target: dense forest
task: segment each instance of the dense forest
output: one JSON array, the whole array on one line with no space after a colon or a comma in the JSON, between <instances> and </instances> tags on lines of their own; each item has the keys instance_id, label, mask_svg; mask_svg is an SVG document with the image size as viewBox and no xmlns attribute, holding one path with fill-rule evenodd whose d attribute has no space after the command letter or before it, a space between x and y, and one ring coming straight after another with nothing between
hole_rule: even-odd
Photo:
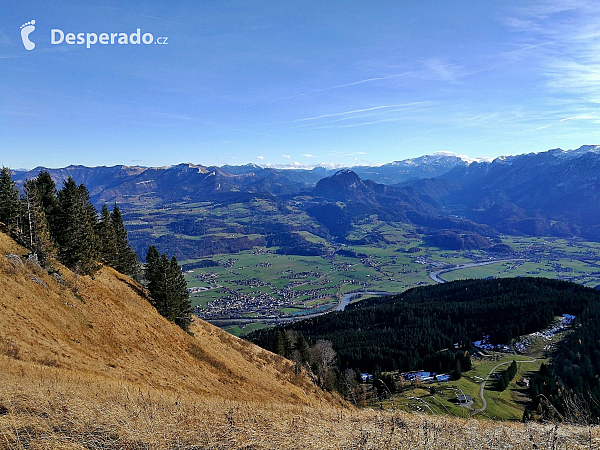
<instances>
[{"instance_id":1,"label":"dense forest","mask_svg":"<svg viewBox=\"0 0 600 450\"><path fill-rule=\"evenodd\" d=\"M454 351L447 352L448 358L442 357L440 351L446 349L471 350L471 342L488 335L490 343L508 343L512 338L539 330L547 326L555 316L564 313L579 315L589 304L600 301L600 292L568 282L538 278L517 278L489 280L468 280L411 289L400 295L366 300L349 306L345 310L286 325L285 329L293 329L312 341L323 339L330 340L339 356L341 368L359 368L363 371L430 369L436 371L452 369ZM248 337L265 348L271 348L273 330L259 330Z\"/></svg>"}]
</instances>

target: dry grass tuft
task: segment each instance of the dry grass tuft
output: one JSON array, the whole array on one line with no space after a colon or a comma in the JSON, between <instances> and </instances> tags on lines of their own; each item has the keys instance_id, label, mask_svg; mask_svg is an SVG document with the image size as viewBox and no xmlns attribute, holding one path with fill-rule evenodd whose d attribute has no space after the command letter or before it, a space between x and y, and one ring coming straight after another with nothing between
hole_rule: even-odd
<instances>
[{"instance_id":1,"label":"dry grass tuft","mask_svg":"<svg viewBox=\"0 0 600 450\"><path fill-rule=\"evenodd\" d=\"M5 337L0 339L0 354L4 354L10 358L16 359L20 359L19 356L19 349L15 341L9 338Z\"/></svg>"}]
</instances>

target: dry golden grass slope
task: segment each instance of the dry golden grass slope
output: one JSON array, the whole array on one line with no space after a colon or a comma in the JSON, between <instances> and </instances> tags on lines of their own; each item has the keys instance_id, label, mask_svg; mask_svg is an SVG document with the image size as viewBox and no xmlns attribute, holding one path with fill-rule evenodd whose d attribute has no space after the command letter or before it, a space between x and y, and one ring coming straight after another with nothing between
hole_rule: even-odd
<instances>
[{"instance_id":1,"label":"dry golden grass slope","mask_svg":"<svg viewBox=\"0 0 600 450\"><path fill-rule=\"evenodd\" d=\"M304 376L295 374L291 363L201 321L194 322L192 337L158 315L130 279L106 268L93 279L77 277L62 267L63 285L34 265L23 265L4 256L9 253L23 255L26 251L0 232L0 448L247 448L532 448L533 443L540 448L596 448L599 443L598 429L495 423L464 419L428 417L398 412L378 412L351 408L332 395L320 391Z\"/></svg>"},{"instance_id":2,"label":"dry golden grass slope","mask_svg":"<svg viewBox=\"0 0 600 450\"><path fill-rule=\"evenodd\" d=\"M200 320L191 326L192 337L159 315L141 294L140 287L129 278L105 267L94 279L80 277L75 281L73 274L61 266L61 271L67 283L63 285L44 272L27 266L19 268L3 256L0 263L1 276L0 293L0 339L5 349L13 346L20 361L58 367L94 381L111 380L180 393L244 400L314 404L323 395L303 377L294 377L291 363ZM0 252L21 255L27 253L4 234L0 234ZM79 294L73 294L76 282Z\"/></svg>"}]
</instances>

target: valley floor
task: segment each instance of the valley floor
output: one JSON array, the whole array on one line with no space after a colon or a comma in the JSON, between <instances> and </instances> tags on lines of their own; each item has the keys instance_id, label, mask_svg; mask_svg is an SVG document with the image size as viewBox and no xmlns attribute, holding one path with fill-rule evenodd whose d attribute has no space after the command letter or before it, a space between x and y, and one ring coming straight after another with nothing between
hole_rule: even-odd
<instances>
[{"instance_id":1,"label":"valley floor","mask_svg":"<svg viewBox=\"0 0 600 450\"><path fill-rule=\"evenodd\" d=\"M276 319L293 320L334 309L340 298L349 293L364 292L383 292L398 293L414 287L454 280L517 277L541 277L559 279L594 287L600 284L600 244L573 239L503 236L501 240L515 251L511 254L496 254L482 250L457 251L440 249L429 245L422 234L418 234L414 227L404 224L384 223L375 220L358 226L355 238L363 238L376 230L385 236L387 242L365 245L330 246L328 255L320 256L277 255L275 248L253 249L234 254L221 254L211 256L215 266L190 269L185 274L196 315L238 335L248 334L255 329L267 326ZM346 253L334 253L342 248Z\"/></svg>"}]
</instances>

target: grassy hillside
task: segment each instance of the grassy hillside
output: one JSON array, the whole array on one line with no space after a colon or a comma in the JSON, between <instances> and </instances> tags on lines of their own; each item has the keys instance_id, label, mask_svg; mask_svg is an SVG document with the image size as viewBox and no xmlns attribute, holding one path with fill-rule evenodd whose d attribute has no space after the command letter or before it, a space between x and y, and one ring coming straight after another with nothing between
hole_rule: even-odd
<instances>
[{"instance_id":1,"label":"grassy hillside","mask_svg":"<svg viewBox=\"0 0 600 450\"><path fill-rule=\"evenodd\" d=\"M598 445L600 437L597 429L491 423L483 421L427 417L399 412L356 410L314 387L307 378L295 374L291 363L201 321L195 321L192 337L158 315L131 280L109 269L103 269L94 280L78 277L61 267L62 283L35 266L5 257L7 253L21 255L26 252L0 232L0 448L110 448L416 448L482 448L547 446L592 448Z\"/></svg>"},{"instance_id":2,"label":"grassy hillside","mask_svg":"<svg viewBox=\"0 0 600 450\"><path fill-rule=\"evenodd\" d=\"M192 326L193 338L160 316L140 293L140 287L130 279L106 267L92 280L86 277L75 278L67 269L60 268L65 280L64 286L42 271L31 266L16 267L12 261L2 256L0 264L2 279L0 290L0 340L5 348L11 348L21 361L55 367L64 370L74 371L93 380L116 380L164 389L178 393L186 392L242 400L266 400L298 403L307 401L303 391L313 389L305 379L281 375L293 373L290 363L234 337L204 322L198 321ZM16 247L5 235L0 235L0 253L24 254L24 250ZM73 294L76 283L79 293ZM316 399L311 395L309 402Z\"/></svg>"}]
</instances>

